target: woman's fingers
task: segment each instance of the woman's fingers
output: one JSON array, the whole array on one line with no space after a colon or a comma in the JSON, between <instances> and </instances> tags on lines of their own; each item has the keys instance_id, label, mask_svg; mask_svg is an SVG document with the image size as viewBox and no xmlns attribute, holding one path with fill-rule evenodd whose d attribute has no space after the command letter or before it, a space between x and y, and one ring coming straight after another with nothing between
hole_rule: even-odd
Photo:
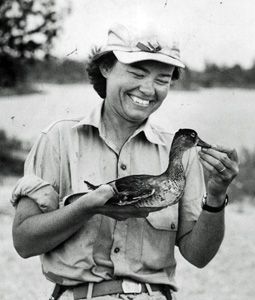
<instances>
[{"instance_id":1,"label":"woman's fingers","mask_svg":"<svg viewBox=\"0 0 255 300\"><path fill-rule=\"evenodd\" d=\"M215 172L215 167L207 161L208 160L203 159L203 155L200 155L201 159L200 160L202 164L206 169L207 171L211 172Z\"/></svg>"},{"instance_id":2,"label":"woman's fingers","mask_svg":"<svg viewBox=\"0 0 255 300\"><path fill-rule=\"evenodd\" d=\"M203 152L205 151L200 152L200 158L202 159L201 162L204 162L204 167L205 165L206 169L212 172L212 171L216 171L220 173L223 173L227 168L231 169L232 165L231 160L220 155L212 153L214 151L215 153L215 150L211 150L210 152Z\"/></svg>"},{"instance_id":3,"label":"woman's fingers","mask_svg":"<svg viewBox=\"0 0 255 300\"><path fill-rule=\"evenodd\" d=\"M203 149L199 152L200 160L203 165L211 174L220 178L225 182L229 182L229 184L238 173L238 158L237 153L235 149L231 149L226 147L217 145L218 146L213 146L209 149Z\"/></svg>"},{"instance_id":4,"label":"woman's fingers","mask_svg":"<svg viewBox=\"0 0 255 300\"><path fill-rule=\"evenodd\" d=\"M220 145L212 145L211 149L213 149L220 152L225 153L226 153L228 157L232 160L236 162L238 162L238 155L236 149L227 147Z\"/></svg>"},{"instance_id":5,"label":"woman's fingers","mask_svg":"<svg viewBox=\"0 0 255 300\"><path fill-rule=\"evenodd\" d=\"M207 162L211 162L214 164L218 165L218 167L217 169L221 170L224 166L228 168L231 168L233 162L225 152L221 152L217 150L211 149L203 149L202 148L201 153L205 154L203 157L209 161Z\"/></svg>"}]
</instances>

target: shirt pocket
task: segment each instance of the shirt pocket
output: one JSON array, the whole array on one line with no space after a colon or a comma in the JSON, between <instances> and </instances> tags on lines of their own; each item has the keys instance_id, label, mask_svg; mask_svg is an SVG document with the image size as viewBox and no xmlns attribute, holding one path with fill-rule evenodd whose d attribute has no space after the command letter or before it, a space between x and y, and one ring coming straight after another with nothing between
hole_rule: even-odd
<instances>
[{"instance_id":1,"label":"shirt pocket","mask_svg":"<svg viewBox=\"0 0 255 300\"><path fill-rule=\"evenodd\" d=\"M148 217L146 218L147 220L153 228L160 230L175 231L177 231L178 225L178 205L176 204L177 205L169 206L159 211L150 213Z\"/></svg>"},{"instance_id":2,"label":"shirt pocket","mask_svg":"<svg viewBox=\"0 0 255 300\"><path fill-rule=\"evenodd\" d=\"M178 205L174 205L156 212L150 213L145 222L144 223L143 239L142 254L141 261L145 268L148 268L153 270L157 270L174 267L175 263L174 256L174 248L176 241L176 235L178 227Z\"/></svg>"}]
</instances>

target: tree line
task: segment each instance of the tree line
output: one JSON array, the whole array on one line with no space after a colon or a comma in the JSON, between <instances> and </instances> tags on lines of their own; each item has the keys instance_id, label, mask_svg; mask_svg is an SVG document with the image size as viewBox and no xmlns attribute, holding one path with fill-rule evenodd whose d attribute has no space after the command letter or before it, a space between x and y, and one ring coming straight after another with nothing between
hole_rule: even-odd
<instances>
[{"instance_id":1,"label":"tree line","mask_svg":"<svg viewBox=\"0 0 255 300\"><path fill-rule=\"evenodd\" d=\"M249 69L244 68L240 65L236 64L236 65L230 67L224 66L219 66L215 64L211 63L211 64L206 63L204 70L199 72L188 70L187 78L184 78L184 82L186 80L191 82L191 84L196 84L199 86L207 88L214 87L228 87L251 88L255 88L255 60L252 65Z\"/></svg>"},{"instance_id":2,"label":"tree line","mask_svg":"<svg viewBox=\"0 0 255 300\"><path fill-rule=\"evenodd\" d=\"M13 64L13 68L15 68L16 75L15 82L12 77L12 82L8 83L8 86L17 86L25 81L27 85L30 85L37 82L47 82L60 84L71 83L88 83L88 77L86 71L86 61L80 61L68 59L62 59L51 57L47 57L49 58L41 60L35 59L24 59ZM201 88L225 87L250 88L255 88L255 63L248 70L239 65L235 65L231 67L221 66L214 64L206 64L204 70L200 71L193 70L187 67L181 74L181 79L173 84L173 88L191 90Z\"/></svg>"}]
</instances>

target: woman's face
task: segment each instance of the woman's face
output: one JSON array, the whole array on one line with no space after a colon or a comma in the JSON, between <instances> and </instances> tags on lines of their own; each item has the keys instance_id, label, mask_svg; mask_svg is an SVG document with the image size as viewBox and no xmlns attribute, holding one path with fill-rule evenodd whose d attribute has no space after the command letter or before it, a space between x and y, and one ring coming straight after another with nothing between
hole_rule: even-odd
<instances>
[{"instance_id":1,"label":"woman's face","mask_svg":"<svg viewBox=\"0 0 255 300\"><path fill-rule=\"evenodd\" d=\"M118 61L112 67L101 71L107 82L106 87L106 98L105 105L120 117L127 121L134 123L141 123L155 111L157 110L164 100L168 93L174 66L169 65L154 61L143 61L132 64L124 64Z\"/></svg>"}]
</instances>

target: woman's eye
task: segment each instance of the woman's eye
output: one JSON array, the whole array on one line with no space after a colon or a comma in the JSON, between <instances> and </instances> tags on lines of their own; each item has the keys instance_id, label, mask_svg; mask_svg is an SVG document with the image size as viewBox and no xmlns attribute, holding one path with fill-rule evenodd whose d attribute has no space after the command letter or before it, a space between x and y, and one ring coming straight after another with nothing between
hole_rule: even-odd
<instances>
[{"instance_id":1,"label":"woman's eye","mask_svg":"<svg viewBox=\"0 0 255 300\"><path fill-rule=\"evenodd\" d=\"M134 72L130 72L131 74L137 78L141 79L144 78L144 74L142 74Z\"/></svg>"},{"instance_id":2,"label":"woman's eye","mask_svg":"<svg viewBox=\"0 0 255 300\"><path fill-rule=\"evenodd\" d=\"M161 85L168 85L170 82L166 80L157 80L157 83Z\"/></svg>"}]
</instances>

